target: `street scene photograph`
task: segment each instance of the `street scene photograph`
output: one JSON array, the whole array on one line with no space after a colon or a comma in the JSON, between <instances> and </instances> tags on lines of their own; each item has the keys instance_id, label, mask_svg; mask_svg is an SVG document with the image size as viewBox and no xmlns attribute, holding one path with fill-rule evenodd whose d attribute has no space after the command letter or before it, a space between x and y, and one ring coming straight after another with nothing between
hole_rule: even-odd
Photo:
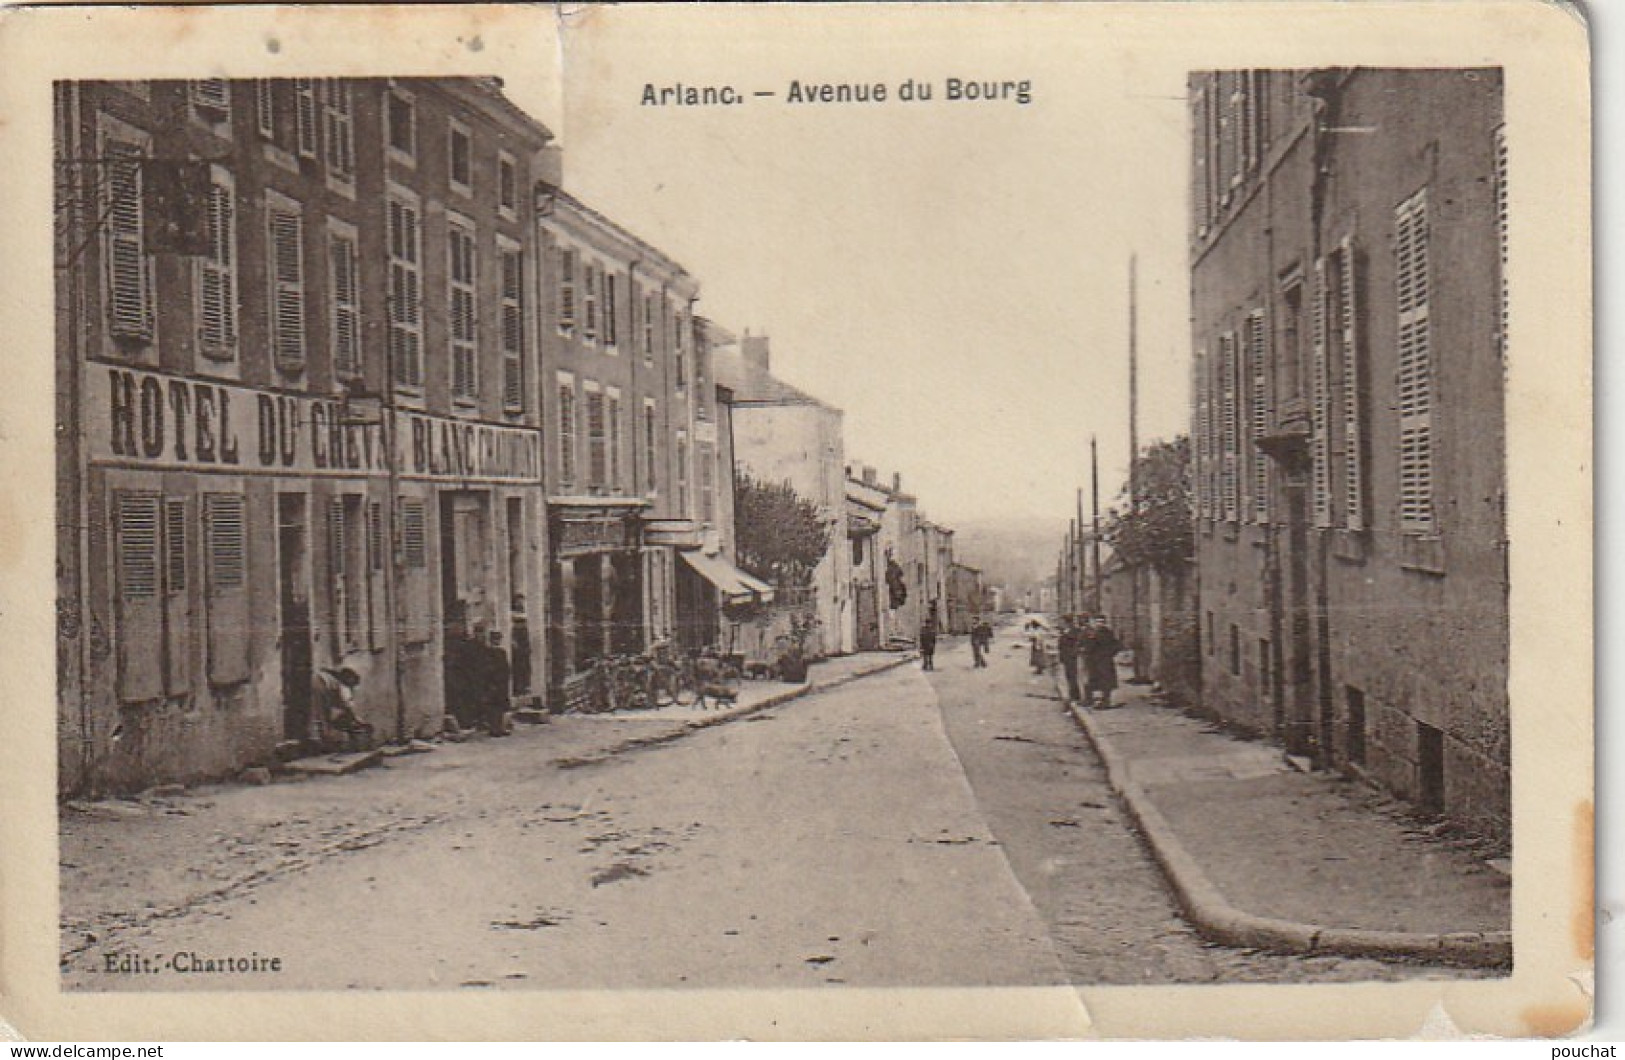
<instances>
[{"instance_id":1,"label":"street scene photograph","mask_svg":"<svg viewBox=\"0 0 1625 1060\"><path fill-rule=\"evenodd\" d=\"M56 753L60 982L63 992L690 990L1310 984L1501 979L1514 974L1507 407L1509 145L1500 67L1212 67L1146 73L1121 49L1088 63L1020 37L956 54L875 39L801 63L783 35L758 41L748 69L682 61L682 41L653 35L619 51L580 42L557 93L493 75L56 80L54 87Z\"/></svg>"}]
</instances>

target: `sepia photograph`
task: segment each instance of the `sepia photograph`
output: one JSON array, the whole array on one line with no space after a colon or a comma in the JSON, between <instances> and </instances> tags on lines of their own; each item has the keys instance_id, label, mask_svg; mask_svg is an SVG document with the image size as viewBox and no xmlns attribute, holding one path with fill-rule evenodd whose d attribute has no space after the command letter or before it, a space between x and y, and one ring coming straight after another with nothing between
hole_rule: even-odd
<instances>
[{"instance_id":1,"label":"sepia photograph","mask_svg":"<svg viewBox=\"0 0 1625 1060\"><path fill-rule=\"evenodd\" d=\"M1086 1034L1094 988L1394 985L1472 1000L1590 963L1590 911L1537 889L1590 872L1590 685L1559 708L1518 677L1531 593L1561 588L1527 519L1542 436L1531 435L1526 378L1589 365L1589 346L1519 348L1551 311L1520 285L1555 259L1584 281L1585 258L1562 246L1518 256L1549 205L1519 179L1567 156L1520 142L1504 45L1395 55L1364 46L1292 48L1163 47L1154 17L1110 37L1097 4L785 10L594 8L432 14L439 66L379 46L339 63L271 10L240 15L240 61L54 66L27 98L49 124L52 285L37 307L53 353L33 405L51 448L31 455L52 509L54 676L41 656L34 763L55 861L55 966L49 991L99 1004L115 995L402 997L668 991L666 1003L745 990L875 1002L876 992L1024 988L1080 1008L1026 1024L942 1022L942 1034L1021 1037ZM1563 1034L1588 1018L1579 994L1512 1020L1523 1035ZM1584 86L1584 30L1540 45ZM1589 480L1554 471L1550 514L1589 500ZM1589 671L1589 612L1576 613L1571 669ZM1557 101L1558 127L1584 122L1584 97ZM400 11L377 22L381 42L409 28ZM636 1036L685 1034L648 1016Z\"/></svg>"}]
</instances>

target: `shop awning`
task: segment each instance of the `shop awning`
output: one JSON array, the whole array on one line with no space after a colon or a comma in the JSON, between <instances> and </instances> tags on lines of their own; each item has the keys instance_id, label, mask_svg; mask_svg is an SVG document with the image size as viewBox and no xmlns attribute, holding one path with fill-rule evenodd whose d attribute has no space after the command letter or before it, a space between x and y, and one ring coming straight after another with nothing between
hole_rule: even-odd
<instances>
[{"instance_id":1,"label":"shop awning","mask_svg":"<svg viewBox=\"0 0 1625 1060\"><path fill-rule=\"evenodd\" d=\"M738 603L753 601L763 603L771 602L775 596L773 588L741 570L721 555L708 555L695 549L678 553L690 568L717 588L727 602Z\"/></svg>"}]
</instances>

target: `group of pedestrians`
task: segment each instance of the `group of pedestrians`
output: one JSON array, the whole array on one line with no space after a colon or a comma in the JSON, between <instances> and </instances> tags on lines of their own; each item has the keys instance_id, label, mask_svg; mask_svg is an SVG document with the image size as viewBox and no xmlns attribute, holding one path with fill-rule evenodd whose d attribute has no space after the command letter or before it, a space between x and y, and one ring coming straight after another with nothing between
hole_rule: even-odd
<instances>
[{"instance_id":1,"label":"group of pedestrians","mask_svg":"<svg viewBox=\"0 0 1625 1060\"><path fill-rule=\"evenodd\" d=\"M973 668L987 668L986 656L991 647L993 634L992 626L985 617L979 616L972 624L969 634L973 657ZM922 671L935 671L934 658L939 631L935 614L929 612L920 627L918 642L921 656Z\"/></svg>"},{"instance_id":2,"label":"group of pedestrians","mask_svg":"<svg viewBox=\"0 0 1625 1060\"><path fill-rule=\"evenodd\" d=\"M459 705L456 713L458 724L467 729L482 726L493 736L506 736L512 732L509 715L512 669L508 653L503 646L501 630L488 629L484 621L476 620L468 625L467 632L457 628L448 629L445 662L445 679L448 702Z\"/></svg>"},{"instance_id":3,"label":"group of pedestrians","mask_svg":"<svg viewBox=\"0 0 1625 1060\"><path fill-rule=\"evenodd\" d=\"M1066 615L1061 618L1061 630L1056 639L1056 654L1066 679L1069 702L1104 708L1112 707L1112 697L1117 685L1116 656L1124 647L1104 616ZM1084 673L1084 685L1080 692L1079 673L1080 662Z\"/></svg>"}]
</instances>

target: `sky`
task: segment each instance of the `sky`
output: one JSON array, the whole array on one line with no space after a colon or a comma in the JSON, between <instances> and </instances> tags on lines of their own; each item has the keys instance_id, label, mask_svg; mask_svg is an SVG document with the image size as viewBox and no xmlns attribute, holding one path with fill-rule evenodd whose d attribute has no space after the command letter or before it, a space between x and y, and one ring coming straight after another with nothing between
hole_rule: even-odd
<instances>
[{"instance_id":1,"label":"sky","mask_svg":"<svg viewBox=\"0 0 1625 1060\"><path fill-rule=\"evenodd\" d=\"M988 18L986 12L934 11L904 23L887 11L855 10L838 20L769 5L765 12L729 11L728 47L717 48L714 25L642 9L637 20L598 19L564 33L562 98L518 99L560 134L566 188L686 265L702 285L699 311L730 330L770 336L775 374L845 410L846 459L900 474L929 515L943 521L1070 516L1077 487L1087 486L1089 436L1099 436L1103 504L1116 496L1128 466L1129 258L1137 257L1141 444L1185 430L1188 384L1187 134L1183 71L1145 69L1139 50L1020 17ZM678 86L731 86L747 100L732 106L648 106L644 90ZM792 83L887 85L884 103L790 103ZM949 80L1029 83L1031 102L947 100ZM931 102L897 99L908 80L933 86Z\"/></svg>"}]
</instances>

